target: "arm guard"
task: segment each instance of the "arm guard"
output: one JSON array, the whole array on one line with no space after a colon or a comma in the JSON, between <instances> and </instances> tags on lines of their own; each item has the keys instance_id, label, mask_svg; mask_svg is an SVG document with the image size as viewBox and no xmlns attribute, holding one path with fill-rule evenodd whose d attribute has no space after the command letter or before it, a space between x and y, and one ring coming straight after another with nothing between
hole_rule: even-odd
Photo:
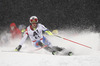
<instances>
[{"instance_id":1,"label":"arm guard","mask_svg":"<svg viewBox=\"0 0 100 66\"><path fill-rule=\"evenodd\" d=\"M44 31L49 35L53 35L52 32L48 31Z\"/></svg>"}]
</instances>

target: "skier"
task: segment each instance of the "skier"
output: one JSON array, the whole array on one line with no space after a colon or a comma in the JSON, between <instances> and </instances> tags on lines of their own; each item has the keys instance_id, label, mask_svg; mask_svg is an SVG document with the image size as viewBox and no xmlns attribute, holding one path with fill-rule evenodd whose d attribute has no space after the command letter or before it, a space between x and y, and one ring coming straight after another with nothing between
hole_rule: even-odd
<instances>
[{"instance_id":1,"label":"skier","mask_svg":"<svg viewBox=\"0 0 100 66\"><path fill-rule=\"evenodd\" d=\"M17 38L21 38L21 31L17 28L15 23L11 23L10 26L10 31L12 40L13 39Z\"/></svg>"},{"instance_id":2,"label":"skier","mask_svg":"<svg viewBox=\"0 0 100 66\"><path fill-rule=\"evenodd\" d=\"M42 34L43 31L46 32L48 35L54 35L45 26L39 23L38 23L38 18L36 16L32 16L30 17L30 20L29 20L31 24L31 25L28 26L26 29L25 33L20 43L19 43L18 47L15 48L15 51L20 51L21 48L22 48L22 46L28 36L30 37L31 41L33 42L36 47L44 47L44 49L50 52L54 55L58 54L58 52L62 51L62 50L65 50L63 48L60 48L61 47L53 46L51 44ZM70 52L67 55L71 55L72 53ZM44 46L45 46L45 47ZM65 54L65 53L64 53Z\"/></svg>"},{"instance_id":3,"label":"skier","mask_svg":"<svg viewBox=\"0 0 100 66\"><path fill-rule=\"evenodd\" d=\"M22 24L21 25L20 24L18 28L20 29L20 30L22 34L22 38L23 37L25 30L26 26Z\"/></svg>"}]
</instances>

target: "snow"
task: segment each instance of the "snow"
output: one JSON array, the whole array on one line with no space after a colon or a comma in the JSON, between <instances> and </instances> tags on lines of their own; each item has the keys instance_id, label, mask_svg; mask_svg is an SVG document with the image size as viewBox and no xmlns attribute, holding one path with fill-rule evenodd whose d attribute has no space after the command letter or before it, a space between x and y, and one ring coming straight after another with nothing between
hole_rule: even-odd
<instances>
[{"instance_id":1,"label":"snow","mask_svg":"<svg viewBox=\"0 0 100 66\"><path fill-rule=\"evenodd\" d=\"M7 53L3 52L1 53L0 54L0 66L56 66L54 65L59 66L100 66L100 57L98 56L56 56L50 55L40 54L36 54L32 53L34 54L22 53Z\"/></svg>"},{"instance_id":2,"label":"snow","mask_svg":"<svg viewBox=\"0 0 100 66\"><path fill-rule=\"evenodd\" d=\"M85 32L80 33L66 32L66 34L63 34L65 33L61 31L59 34L61 36L68 39L81 43L88 46L92 47L92 49L79 45L76 44L65 40L57 37L51 36L53 37L48 37L48 36L46 37L50 40L48 41L51 41L53 45L62 47L66 48L66 49L74 52L74 55L72 56L68 56L52 55L52 54L48 52L43 49L36 51L35 50L36 48L33 49L33 46L31 45L32 44L28 45L29 44L27 41L26 43L21 50L21 51L25 51L23 52L2 52L3 50L6 51L5 50L9 51L14 49L18 44L18 42L21 40L13 40L13 42L10 42L9 45L4 46L0 48L0 66L100 66L100 48L99 50L100 44L100 38L99 33L91 32L87 32L83 33ZM26 51L30 52L29 51L33 53L24 53L24 52L28 52Z\"/></svg>"}]
</instances>

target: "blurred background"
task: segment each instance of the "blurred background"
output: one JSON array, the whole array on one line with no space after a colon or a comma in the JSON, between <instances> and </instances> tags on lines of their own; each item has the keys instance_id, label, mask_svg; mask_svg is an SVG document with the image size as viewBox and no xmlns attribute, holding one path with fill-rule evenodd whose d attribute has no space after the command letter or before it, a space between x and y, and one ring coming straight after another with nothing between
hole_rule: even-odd
<instances>
[{"instance_id":1,"label":"blurred background","mask_svg":"<svg viewBox=\"0 0 100 66\"><path fill-rule=\"evenodd\" d=\"M93 29L94 30L99 32L100 30L100 25L99 27L100 23L100 0L0 0L0 31L5 30L7 27L7 31L8 30L11 23L14 22L15 22L17 26L21 24L23 24L27 26L30 24L29 21L30 16L33 16L34 15L38 17L40 23L44 24L45 26L51 30L54 29L65 29L63 28L70 29L74 29L72 28L76 29L81 30L87 29L92 27Z\"/></svg>"}]
</instances>

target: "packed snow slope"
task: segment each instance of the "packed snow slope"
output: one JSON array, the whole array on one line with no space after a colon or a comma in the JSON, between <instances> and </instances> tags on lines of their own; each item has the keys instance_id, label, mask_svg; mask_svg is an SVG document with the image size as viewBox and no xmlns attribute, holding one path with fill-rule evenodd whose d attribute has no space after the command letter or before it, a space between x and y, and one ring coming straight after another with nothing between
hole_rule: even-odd
<instances>
[{"instance_id":1,"label":"packed snow slope","mask_svg":"<svg viewBox=\"0 0 100 66\"><path fill-rule=\"evenodd\" d=\"M81 32L70 31L66 30L68 31L58 31L60 32L56 35L62 36L60 37L66 38L79 43L90 47L93 49L90 49L90 48L80 45L77 44L63 39L55 36L46 36L48 39L52 44L52 45L61 47L65 48L69 51L71 51L75 54L72 56L66 56L52 55L52 54L48 52L43 49L37 50L37 48L35 48L32 44L31 46L31 42L27 40L23 46L20 52L3 52L6 51L13 51L18 44L20 40L19 39L13 40L11 40L7 43L1 47L0 48L0 66L100 66L100 37L99 33L87 31Z\"/></svg>"}]
</instances>

